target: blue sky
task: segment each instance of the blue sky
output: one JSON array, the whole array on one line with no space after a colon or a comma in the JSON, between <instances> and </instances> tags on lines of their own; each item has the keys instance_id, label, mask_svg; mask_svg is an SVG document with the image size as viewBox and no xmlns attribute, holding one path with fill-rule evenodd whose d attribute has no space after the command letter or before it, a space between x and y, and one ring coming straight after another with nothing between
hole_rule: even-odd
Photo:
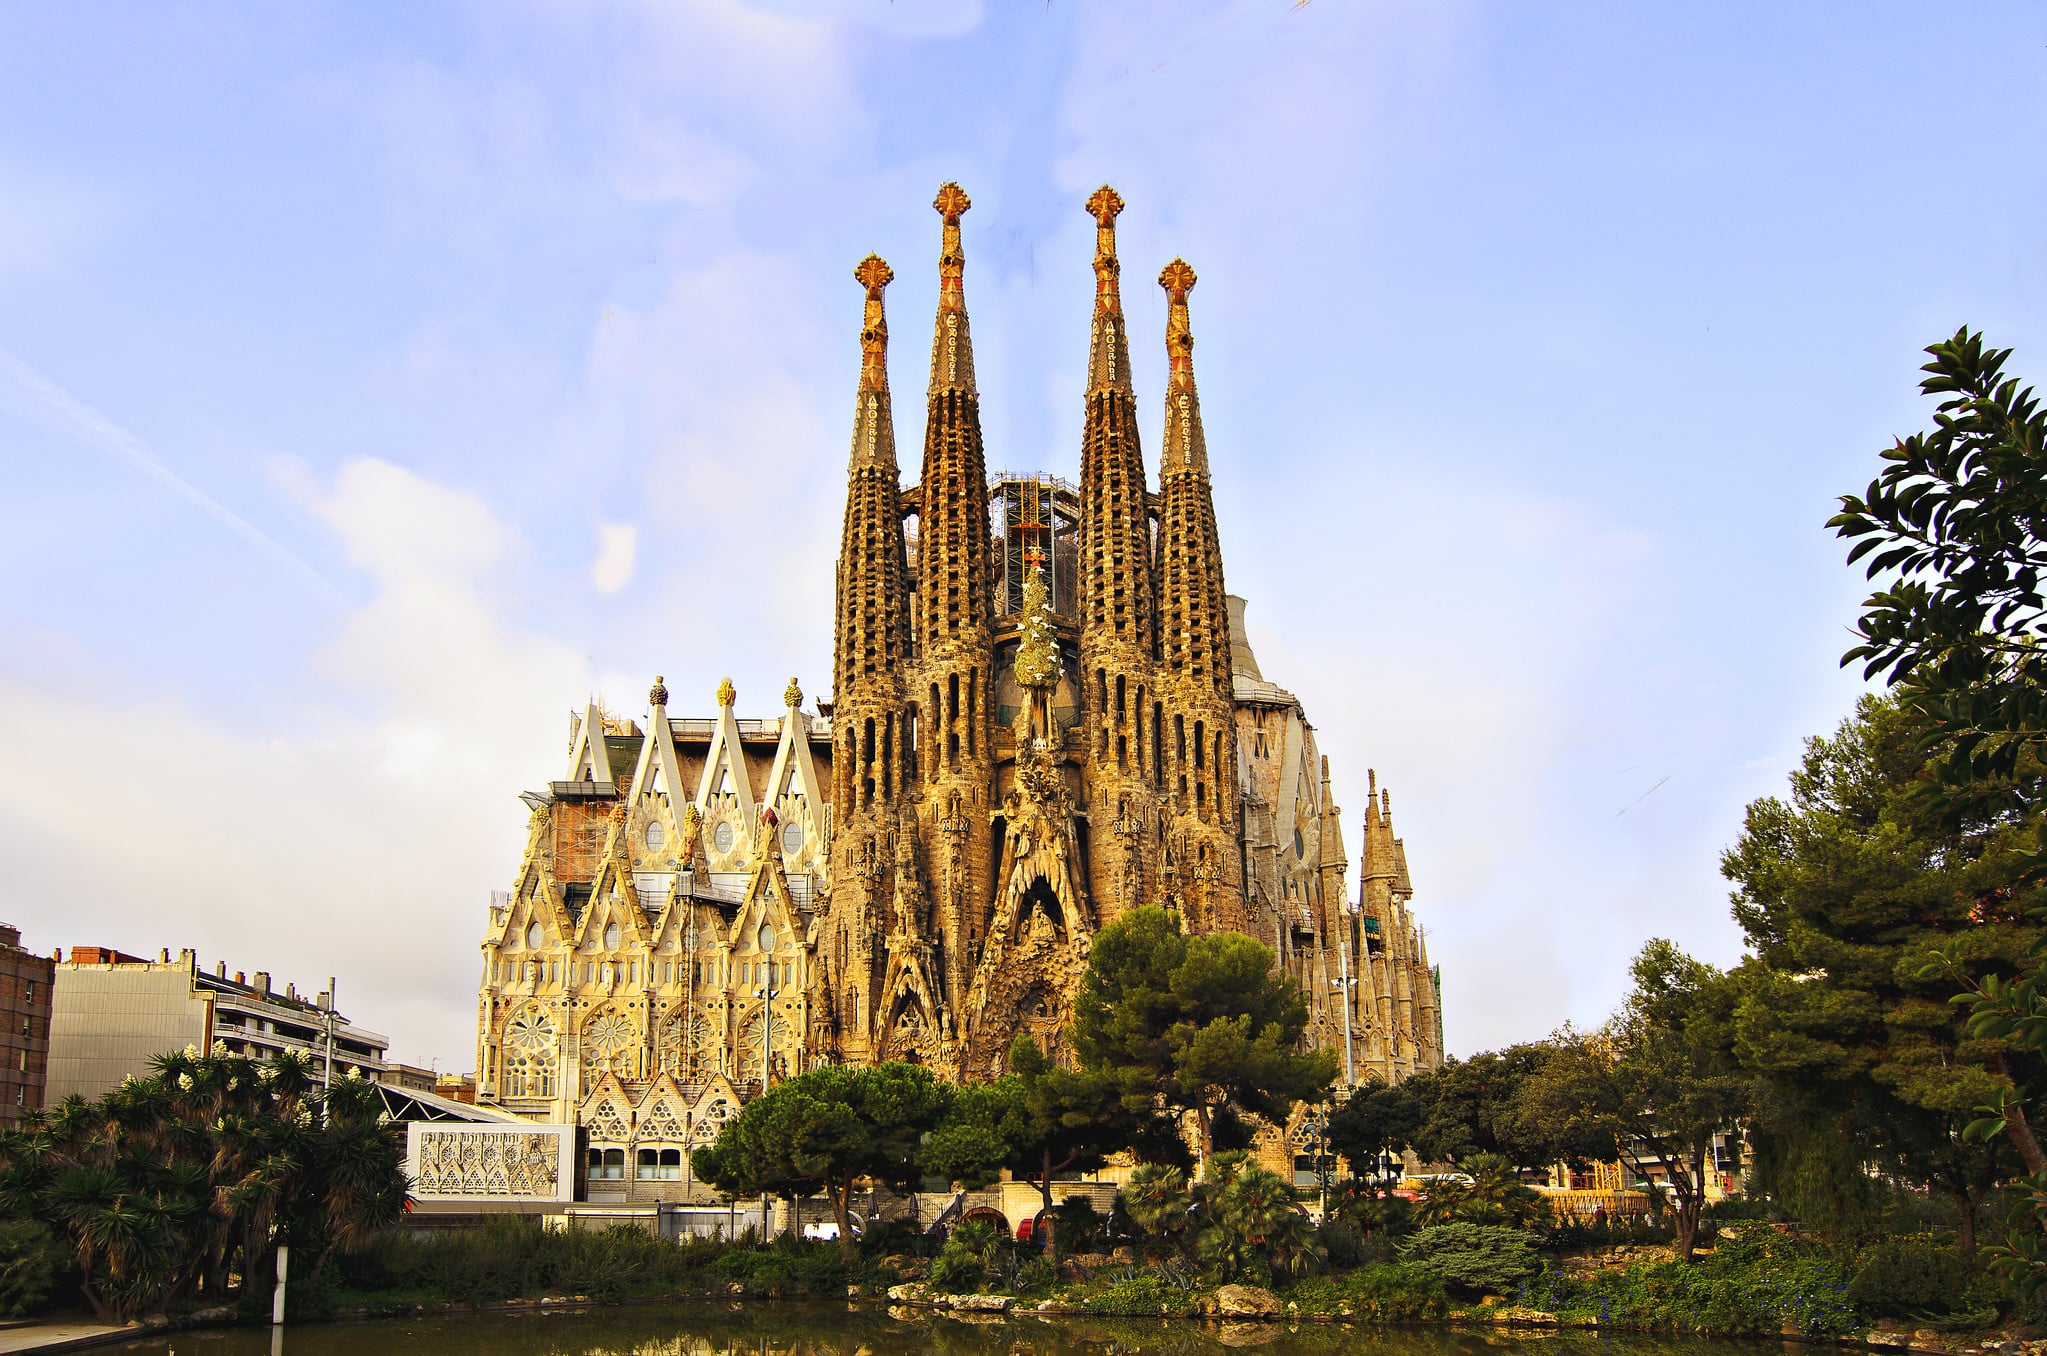
<instances>
[{"instance_id":1,"label":"blue sky","mask_svg":"<svg viewBox=\"0 0 2047 1356\"><path fill-rule=\"evenodd\" d=\"M1862 590L1820 524L1893 436L1922 425L1917 350L1967 322L2040 374L2047 18L2036 6L1200 3L718 3L13 7L0 61L0 768L7 911L33 946L184 947L311 986L337 970L350 1015L393 1034L400 1057L467 1070L486 892L508 886L524 836L517 791L559 774L569 708L595 692L636 713L654 672L693 710L729 672L744 714L772 715L786 677L828 686L830 595L861 311L850 267L871 249L891 260L900 447L919 446L919 379L936 292L936 185L965 185L967 274L990 464L1076 475L1095 184L1117 185L1140 400L1162 408L1164 302L1149 280L1175 254L1200 271L1192 315L1227 566L1267 676L1299 692L1332 761L1354 848L1367 766L1391 787L1460 1053L1602 1017L1624 988L1624 961L1652 934L1725 964L1740 954L1716 862L1750 799L1777 791L1803 737L1832 727L1858 690L1835 666Z\"/></svg>"}]
</instances>

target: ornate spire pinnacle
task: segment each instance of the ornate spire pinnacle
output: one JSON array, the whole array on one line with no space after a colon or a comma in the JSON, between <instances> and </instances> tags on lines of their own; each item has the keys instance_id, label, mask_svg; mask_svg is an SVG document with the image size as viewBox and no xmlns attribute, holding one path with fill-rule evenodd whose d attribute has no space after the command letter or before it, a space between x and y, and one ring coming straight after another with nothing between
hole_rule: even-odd
<instances>
[{"instance_id":1,"label":"ornate spire pinnacle","mask_svg":"<svg viewBox=\"0 0 2047 1356\"><path fill-rule=\"evenodd\" d=\"M1057 686L1063 672L1052 622L1048 590L1042 567L1033 567L1024 585L1021 636L1014 664L1014 673L1019 686L1034 691L1049 691Z\"/></svg>"},{"instance_id":2,"label":"ornate spire pinnacle","mask_svg":"<svg viewBox=\"0 0 2047 1356\"><path fill-rule=\"evenodd\" d=\"M716 690L716 699L721 709L732 707L736 698L736 691L730 677L722 679Z\"/></svg>"},{"instance_id":3,"label":"ornate spire pinnacle","mask_svg":"<svg viewBox=\"0 0 2047 1356\"><path fill-rule=\"evenodd\" d=\"M658 674L649 693L650 706L658 710L666 707L669 694L665 686L665 678Z\"/></svg>"},{"instance_id":4,"label":"ornate spire pinnacle","mask_svg":"<svg viewBox=\"0 0 2047 1356\"><path fill-rule=\"evenodd\" d=\"M796 677L792 676L783 695L785 706L792 710L799 709L803 700L804 695Z\"/></svg>"},{"instance_id":5,"label":"ornate spire pinnacle","mask_svg":"<svg viewBox=\"0 0 2047 1356\"><path fill-rule=\"evenodd\" d=\"M960 227L961 216L972 206L968 196L955 181L942 185L933 204L943 222L940 264L940 288L935 328L929 392L934 396L950 388L972 394L976 393L971 341L963 290L964 257Z\"/></svg>"},{"instance_id":6,"label":"ornate spire pinnacle","mask_svg":"<svg viewBox=\"0 0 2047 1356\"><path fill-rule=\"evenodd\" d=\"M886 366L888 332L882 292L894 277L892 269L878 255L870 254L854 269L854 278L866 291L861 339L862 359L851 461L853 467L878 466L893 474L895 465L892 411L889 396Z\"/></svg>"},{"instance_id":7,"label":"ornate spire pinnacle","mask_svg":"<svg viewBox=\"0 0 2047 1356\"><path fill-rule=\"evenodd\" d=\"M854 269L854 277L866 291L863 327L861 336L862 354L861 389L885 391L887 387L886 372L886 354L888 333L884 310L883 290L894 278L893 270L877 255L871 253Z\"/></svg>"},{"instance_id":8,"label":"ornate spire pinnacle","mask_svg":"<svg viewBox=\"0 0 2047 1356\"><path fill-rule=\"evenodd\" d=\"M1112 389L1130 393L1128 348L1118 281L1120 266L1116 253L1115 220L1125 206L1122 197L1106 183L1089 197L1085 206L1097 222L1097 245L1094 260L1097 288L1091 339L1089 392Z\"/></svg>"},{"instance_id":9,"label":"ornate spire pinnacle","mask_svg":"<svg viewBox=\"0 0 2047 1356\"><path fill-rule=\"evenodd\" d=\"M1192 362L1193 339L1186 300L1198 279L1193 269L1181 258L1175 258L1161 273L1158 280L1168 295L1169 309L1166 332L1169 369L1164 440L1161 456L1161 479L1178 471L1191 470L1205 475L1209 467Z\"/></svg>"}]
</instances>

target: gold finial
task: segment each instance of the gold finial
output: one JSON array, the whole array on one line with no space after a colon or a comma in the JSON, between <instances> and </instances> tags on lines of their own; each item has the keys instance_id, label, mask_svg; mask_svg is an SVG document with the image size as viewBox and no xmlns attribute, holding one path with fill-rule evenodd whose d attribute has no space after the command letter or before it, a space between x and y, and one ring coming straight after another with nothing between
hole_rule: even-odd
<instances>
[{"instance_id":1,"label":"gold finial","mask_svg":"<svg viewBox=\"0 0 2047 1356\"><path fill-rule=\"evenodd\" d=\"M1196 272L1182 259L1177 257L1164 268L1159 276L1159 282L1173 301L1183 301L1187 293L1191 292L1197 281Z\"/></svg>"},{"instance_id":2,"label":"gold finial","mask_svg":"<svg viewBox=\"0 0 2047 1356\"><path fill-rule=\"evenodd\" d=\"M971 200L956 182L949 181L941 186L933 205L947 226L957 226L959 219L971 206Z\"/></svg>"},{"instance_id":3,"label":"gold finial","mask_svg":"<svg viewBox=\"0 0 2047 1356\"><path fill-rule=\"evenodd\" d=\"M884 309L883 290L893 279L893 270L878 255L870 254L854 269L854 277L866 290L861 338L862 354L861 386L864 391L886 390L886 356L888 332Z\"/></svg>"},{"instance_id":4,"label":"gold finial","mask_svg":"<svg viewBox=\"0 0 2047 1356\"><path fill-rule=\"evenodd\" d=\"M1115 221L1125 202L1113 188L1105 184L1089 197L1085 206L1097 223L1097 247L1093 263L1097 278L1096 316L1120 316L1121 312L1117 279L1120 272L1120 264L1116 256ZM1112 371L1107 374L1112 384L1117 384L1117 374Z\"/></svg>"},{"instance_id":5,"label":"gold finial","mask_svg":"<svg viewBox=\"0 0 2047 1356\"><path fill-rule=\"evenodd\" d=\"M662 708L666 705L669 694L665 686L665 680L663 676L657 675L649 694L650 705L656 708Z\"/></svg>"},{"instance_id":6,"label":"gold finial","mask_svg":"<svg viewBox=\"0 0 2047 1356\"><path fill-rule=\"evenodd\" d=\"M870 297L878 300L882 289L892 282L894 275L889 265L876 254L870 253L855 268L854 277L867 291Z\"/></svg>"},{"instance_id":7,"label":"gold finial","mask_svg":"<svg viewBox=\"0 0 2047 1356\"><path fill-rule=\"evenodd\" d=\"M730 677L722 679L716 690L716 696L720 709L732 707L736 697L736 691Z\"/></svg>"},{"instance_id":8,"label":"gold finial","mask_svg":"<svg viewBox=\"0 0 2047 1356\"><path fill-rule=\"evenodd\" d=\"M804 695L801 690L796 677L792 676L783 695L786 706L792 710L800 708Z\"/></svg>"}]
</instances>

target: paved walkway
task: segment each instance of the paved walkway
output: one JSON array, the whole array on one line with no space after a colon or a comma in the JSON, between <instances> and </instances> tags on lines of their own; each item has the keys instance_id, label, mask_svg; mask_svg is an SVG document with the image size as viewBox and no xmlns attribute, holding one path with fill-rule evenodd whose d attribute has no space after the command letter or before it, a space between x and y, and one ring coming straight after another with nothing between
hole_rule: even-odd
<instances>
[{"instance_id":1,"label":"paved walkway","mask_svg":"<svg viewBox=\"0 0 2047 1356\"><path fill-rule=\"evenodd\" d=\"M87 1319L72 1319L0 1328L0 1356L14 1353L63 1350L149 1335L145 1330L123 1326L100 1324Z\"/></svg>"}]
</instances>

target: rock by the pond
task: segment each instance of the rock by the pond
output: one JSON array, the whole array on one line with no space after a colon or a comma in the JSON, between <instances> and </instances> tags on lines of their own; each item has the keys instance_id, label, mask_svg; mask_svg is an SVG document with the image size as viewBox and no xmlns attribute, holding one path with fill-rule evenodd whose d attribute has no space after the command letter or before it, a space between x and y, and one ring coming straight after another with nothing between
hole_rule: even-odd
<instances>
[{"instance_id":1,"label":"rock by the pond","mask_svg":"<svg viewBox=\"0 0 2047 1356\"><path fill-rule=\"evenodd\" d=\"M1219 1288L1214 1295L1216 1313L1223 1318L1277 1319L1281 1313L1281 1302L1269 1291L1258 1287L1241 1285L1226 1285Z\"/></svg>"},{"instance_id":2,"label":"rock by the pond","mask_svg":"<svg viewBox=\"0 0 2047 1356\"><path fill-rule=\"evenodd\" d=\"M948 1308L958 1311L985 1313L1003 1313L1010 1307L1011 1297L1005 1295L985 1294L958 1294L947 1297L945 1302Z\"/></svg>"},{"instance_id":3,"label":"rock by the pond","mask_svg":"<svg viewBox=\"0 0 2047 1356\"><path fill-rule=\"evenodd\" d=\"M188 1316L188 1321L195 1325L233 1324L238 1320L237 1310L230 1306L218 1306L196 1310Z\"/></svg>"},{"instance_id":4,"label":"rock by the pond","mask_svg":"<svg viewBox=\"0 0 2047 1356\"><path fill-rule=\"evenodd\" d=\"M1109 1256L1114 1263L1121 1265L1134 1265L1138 1259L1134 1248L1128 1245L1121 1245L1112 1250Z\"/></svg>"},{"instance_id":5,"label":"rock by the pond","mask_svg":"<svg viewBox=\"0 0 2047 1356\"><path fill-rule=\"evenodd\" d=\"M889 1287L885 1295L890 1301L898 1303L921 1304L930 1302L928 1287L923 1282L910 1282Z\"/></svg>"}]
</instances>

